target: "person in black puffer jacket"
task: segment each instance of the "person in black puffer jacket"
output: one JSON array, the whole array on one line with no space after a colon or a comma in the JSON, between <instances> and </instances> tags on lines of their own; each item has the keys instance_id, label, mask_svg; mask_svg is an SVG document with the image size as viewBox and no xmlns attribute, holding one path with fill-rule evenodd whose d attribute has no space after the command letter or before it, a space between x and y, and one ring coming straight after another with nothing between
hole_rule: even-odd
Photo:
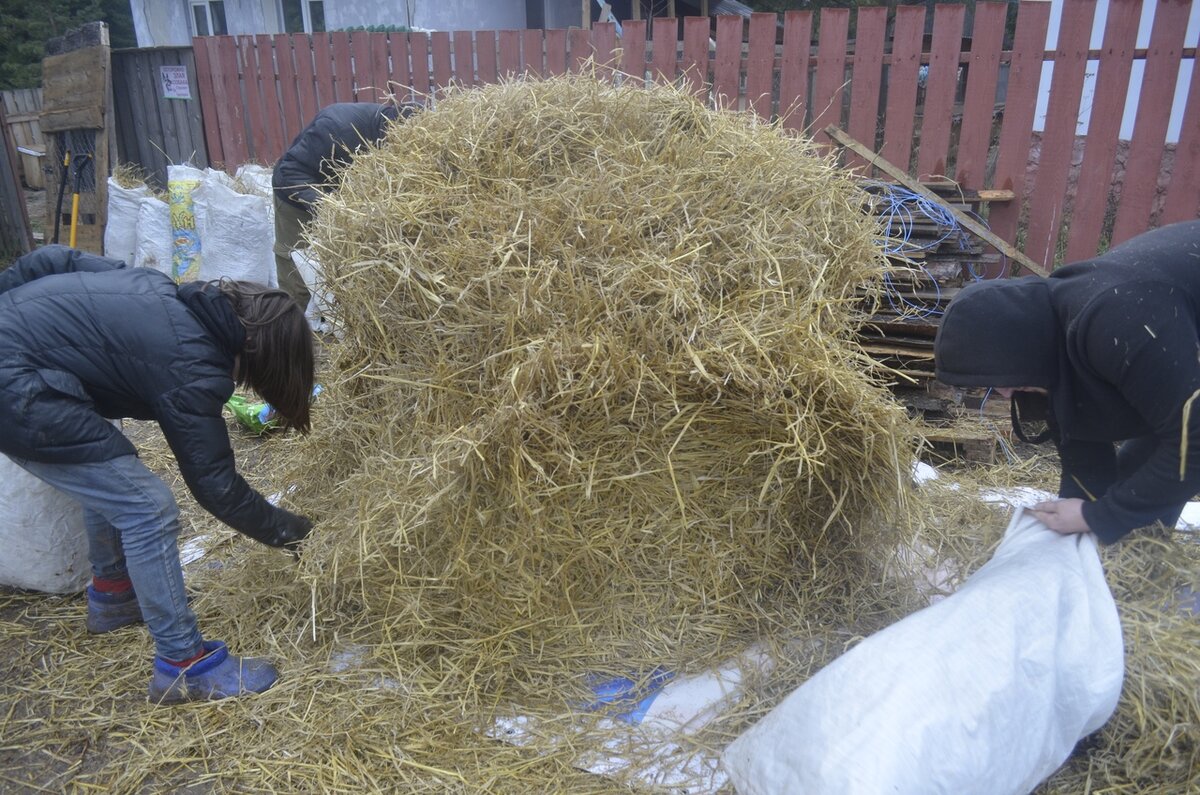
<instances>
[{"instance_id":1,"label":"person in black puffer jacket","mask_svg":"<svg viewBox=\"0 0 1200 795\"><path fill-rule=\"evenodd\" d=\"M936 378L949 385L992 388L1012 399L1014 433L1025 439L1021 419L1045 419L1048 430L1033 442L1053 439L1058 448L1062 469L1058 499L1037 504L1033 511L1049 528L1061 533L1093 532L1102 543L1114 543L1133 529L1159 522L1174 527L1186 502L1200 491L1200 418L1192 409L1200 390L1200 220L1169 225L1128 240L1099 257L1058 268L1049 276L979 282L966 287L952 300L941 322L935 343Z\"/></svg>"},{"instance_id":2,"label":"person in black puffer jacket","mask_svg":"<svg viewBox=\"0 0 1200 795\"><path fill-rule=\"evenodd\" d=\"M291 252L300 247L304 232L312 219L313 208L323 192L331 191L339 185L342 171L364 147L377 144L384 137L388 123L410 116L418 106L410 105L399 106L368 103L336 103L323 108L296 138L273 168L275 223L274 252L280 288L290 293L303 310L308 308L310 293L291 259Z\"/></svg>"},{"instance_id":3,"label":"person in black puffer jacket","mask_svg":"<svg viewBox=\"0 0 1200 795\"><path fill-rule=\"evenodd\" d=\"M60 246L47 246L21 258L0 273L0 428L0 451L33 475L76 498L83 506L93 580L88 589L88 629L104 633L144 619L157 646L150 695L157 703L226 697L265 690L278 676L268 661L234 657L220 642L204 641L186 599L177 545L179 512L169 488L139 461L134 447L111 421L126 418L157 421L177 460L182 476L198 503L224 523L268 546L294 549L311 531L311 521L269 503L237 473L222 409L237 384L248 386L272 404L285 422L307 433L313 377L313 339L302 312L286 293L248 282L176 283L161 273Z\"/></svg>"}]
</instances>

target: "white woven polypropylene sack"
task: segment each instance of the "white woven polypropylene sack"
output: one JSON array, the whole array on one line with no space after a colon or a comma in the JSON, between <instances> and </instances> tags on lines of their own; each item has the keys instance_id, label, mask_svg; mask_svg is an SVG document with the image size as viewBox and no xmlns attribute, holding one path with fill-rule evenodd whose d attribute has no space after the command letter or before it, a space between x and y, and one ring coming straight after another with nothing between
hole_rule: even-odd
<instances>
[{"instance_id":1,"label":"white woven polypropylene sack","mask_svg":"<svg viewBox=\"0 0 1200 795\"><path fill-rule=\"evenodd\" d=\"M871 636L820 671L724 750L723 763L739 793L945 795L1028 793L1065 761L1078 740L1102 726L1116 708L1123 677L1123 641L1116 607L1106 583L1094 539L1089 535L1059 535L1018 509L993 557L952 595Z\"/></svg>"},{"instance_id":2,"label":"white woven polypropylene sack","mask_svg":"<svg viewBox=\"0 0 1200 795\"><path fill-rule=\"evenodd\" d=\"M132 264L136 267L151 268L173 277L172 254L173 246L169 204L165 201L152 196L140 199L138 209L137 237Z\"/></svg>"},{"instance_id":3,"label":"white woven polypropylene sack","mask_svg":"<svg viewBox=\"0 0 1200 795\"><path fill-rule=\"evenodd\" d=\"M123 188L114 178L108 177L108 201L107 216L104 232L104 255L133 265L137 241L137 231L140 203L143 198L152 196L151 190L144 183L131 188Z\"/></svg>"},{"instance_id":4,"label":"white woven polypropylene sack","mask_svg":"<svg viewBox=\"0 0 1200 795\"><path fill-rule=\"evenodd\" d=\"M4 455L0 455L0 584L51 593L75 593L82 590L91 579L82 509L77 501L26 472Z\"/></svg>"},{"instance_id":5,"label":"white woven polypropylene sack","mask_svg":"<svg viewBox=\"0 0 1200 795\"><path fill-rule=\"evenodd\" d=\"M260 195L241 193L233 189L230 181L207 175L192 195L203 255L200 261L197 278L206 281L225 277L271 285L278 282L274 277L275 263L273 251L274 234L271 198Z\"/></svg>"}]
</instances>

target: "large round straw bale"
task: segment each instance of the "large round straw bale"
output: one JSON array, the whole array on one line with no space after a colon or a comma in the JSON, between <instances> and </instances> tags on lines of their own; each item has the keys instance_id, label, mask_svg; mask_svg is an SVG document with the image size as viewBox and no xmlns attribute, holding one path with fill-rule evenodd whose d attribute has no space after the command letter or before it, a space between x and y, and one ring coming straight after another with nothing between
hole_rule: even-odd
<instances>
[{"instance_id":1,"label":"large round straw bale","mask_svg":"<svg viewBox=\"0 0 1200 795\"><path fill-rule=\"evenodd\" d=\"M492 655L487 674L570 655L576 667L656 657L684 665L727 652L778 619L779 608L861 576L851 560L853 530L897 504L912 454L911 427L854 341L863 299L884 265L863 195L843 171L806 141L744 115L709 110L676 88L619 88L591 77L567 77L458 91L390 132L380 147L357 158L314 222L312 241L330 280L343 333L303 460L323 462L320 472L305 471L298 501L321 519L307 558L323 583L341 582L331 600L363 610L361 620L414 647L427 644Z\"/></svg>"}]
</instances>

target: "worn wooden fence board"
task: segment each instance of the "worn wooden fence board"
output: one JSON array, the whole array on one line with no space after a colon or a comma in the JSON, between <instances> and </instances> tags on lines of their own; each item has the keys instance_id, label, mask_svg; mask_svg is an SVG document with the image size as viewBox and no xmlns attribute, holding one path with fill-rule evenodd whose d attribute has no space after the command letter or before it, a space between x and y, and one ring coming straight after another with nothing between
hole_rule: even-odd
<instances>
[{"instance_id":1,"label":"worn wooden fence board","mask_svg":"<svg viewBox=\"0 0 1200 795\"><path fill-rule=\"evenodd\" d=\"M1075 144L1077 124L1096 0L1078 0L1064 6L1050 88L1045 126L1030 204L1028 228L1024 250L1033 261L1052 264L1064 216L1068 175Z\"/></svg>"},{"instance_id":2,"label":"worn wooden fence board","mask_svg":"<svg viewBox=\"0 0 1200 795\"><path fill-rule=\"evenodd\" d=\"M958 82L960 48L963 32L965 7L958 5L937 5L935 10L931 52L922 115L921 136L918 149L917 173L920 178L943 177L947 174L947 161L949 156L952 120Z\"/></svg>"},{"instance_id":3,"label":"worn wooden fence board","mask_svg":"<svg viewBox=\"0 0 1200 795\"><path fill-rule=\"evenodd\" d=\"M1100 237L1094 229L1114 212L1107 206L1116 141L1115 122L1131 62L1146 58L1147 74L1116 218L1114 240L1156 221L1196 216L1200 137L1194 76L1182 139L1176 149L1167 208L1157 212L1153 203L1173 85L1182 58L1194 58L1194 49L1182 49L1188 2L1160 0L1150 50L1134 53L1127 37L1137 0L1112 0L1103 49L1087 49L1095 0L1067 3L1057 51L1044 51L1050 6L1041 2L1020 4L1013 41L1005 47L1006 2L978 2L969 32L964 6L945 4L785 12L780 38L777 15L708 18L628 20L618 41L611 22L590 29L369 34L348 32L272 37L273 58L266 58L265 39L201 38L194 40L211 159L232 167L247 159L270 162L319 107L337 99L378 101L380 84L389 84L401 99L426 97L452 82L477 85L524 73L544 77L610 63L628 79L674 81L714 105L750 111L792 129L822 130L831 121L913 175L952 174L965 189L1012 191L1015 200L990 206L988 219L999 237L1013 242L1023 217L1028 217L1028 252L1039 262L1050 262L1066 245L1072 256L1093 253ZM1072 154L1079 150L1075 126L1087 63L1101 63L1092 138L1079 185L1073 182ZM1049 120L1040 135L1032 128L1041 73L1045 61L1054 61ZM1064 237L1064 215L1073 208L1068 196L1087 186L1073 206L1078 213L1071 235ZM257 122L269 122L272 110L282 121L279 135ZM256 95L263 114L252 114L238 103L253 103Z\"/></svg>"},{"instance_id":4,"label":"worn wooden fence board","mask_svg":"<svg viewBox=\"0 0 1200 795\"><path fill-rule=\"evenodd\" d=\"M989 208L988 222L998 237L1011 242L1016 239L1026 182L1026 172L1032 140L1032 130L1043 59L1043 48L1050 16L1050 5L1046 3L1031 3L1023 7L1018 15L1011 59L1009 65L1008 88L997 152L997 163L992 184L994 188L1011 191L1017 199Z\"/></svg>"},{"instance_id":5,"label":"worn wooden fence board","mask_svg":"<svg viewBox=\"0 0 1200 795\"><path fill-rule=\"evenodd\" d=\"M926 9L920 6L901 6L896 9L891 57L886 76L887 94L882 149L882 157L905 170L909 170L915 122L916 103Z\"/></svg>"},{"instance_id":6,"label":"worn wooden fence board","mask_svg":"<svg viewBox=\"0 0 1200 795\"><path fill-rule=\"evenodd\" d=\"M17 154L7 121L4 107L0 104L0 268L6 266L12 259L30 251L33 245L26 205L18 174Z\"/></svg>"},{"instance_id":7,"label":"worn wooden fence board","mask_svg":"<svg viewBox=\"0 0 1200 795\"><path fill-rule=\"evenodd\" d=\"M998 2L981 2L976 5L971 47L966 68L967 72L962 122L955 166L955 178L960 184L978 187L985 184L987 157L991 139L1002 48L1006 22L1007 4Z\"/></svg>"},{"instance_id":8,"label":"worn wooden fence board","mask_svg":"<svg viewBox=\"0 0 1200 795\"><path fill-rule=\"evenodd\" d=\"M39 121L42 102L40 87L0 91L6 122L16 153L14 165L24 185L34 189L44 188L46 183L44 163L46 148Z\"/></svg>"},{"instance_id":9,"label":"worn wooden fence board","mask_svg":"<svg viewBox=\"0 0 1200 795\"><path fill-rule=\"evenodd\" d=\"M1167 0L1157 2L1141 90L1141 97L1136 114L1132 139L1111 239L1113 246L1145 230L1151 220L1166 136L1180 64L1191 4L1180 0ZM1192 81L1200 79L1193 69Z\"/></svg>"},{"instance_id":10,"label":"worn wooden fence board","mask_svg":"<svg viewBox=\"0 0 1200 795\"><path fill-rule=\"evenodd\" d=\"M1109 5L1107 25L1098 62L1094 97L1071 217L1066 253L1066 260L1075 261L1094 254L1109 205L1119 133L1131 73L1141 7L1141 0L1112 0Z\"/></svg>"}]
</instances>

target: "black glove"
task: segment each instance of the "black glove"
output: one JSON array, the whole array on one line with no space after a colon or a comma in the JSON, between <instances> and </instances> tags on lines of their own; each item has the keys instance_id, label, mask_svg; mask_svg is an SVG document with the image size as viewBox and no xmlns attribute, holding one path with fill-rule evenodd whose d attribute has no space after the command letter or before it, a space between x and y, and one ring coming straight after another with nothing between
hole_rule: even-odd
<instances>
[{"instance_id":1,"label":"black glove","mask_svg":"<svg viewBox=\"0 0 1200 795\"><path fill-rule=\"evenodd\" d=\"M286 549L290 551L297 551L301 542L309 535L313 526L311 520L306 517L280 509L282 520L276 529L266 534L261 540L266 544L273 547Z\"/></svg>"}]
</instances>

